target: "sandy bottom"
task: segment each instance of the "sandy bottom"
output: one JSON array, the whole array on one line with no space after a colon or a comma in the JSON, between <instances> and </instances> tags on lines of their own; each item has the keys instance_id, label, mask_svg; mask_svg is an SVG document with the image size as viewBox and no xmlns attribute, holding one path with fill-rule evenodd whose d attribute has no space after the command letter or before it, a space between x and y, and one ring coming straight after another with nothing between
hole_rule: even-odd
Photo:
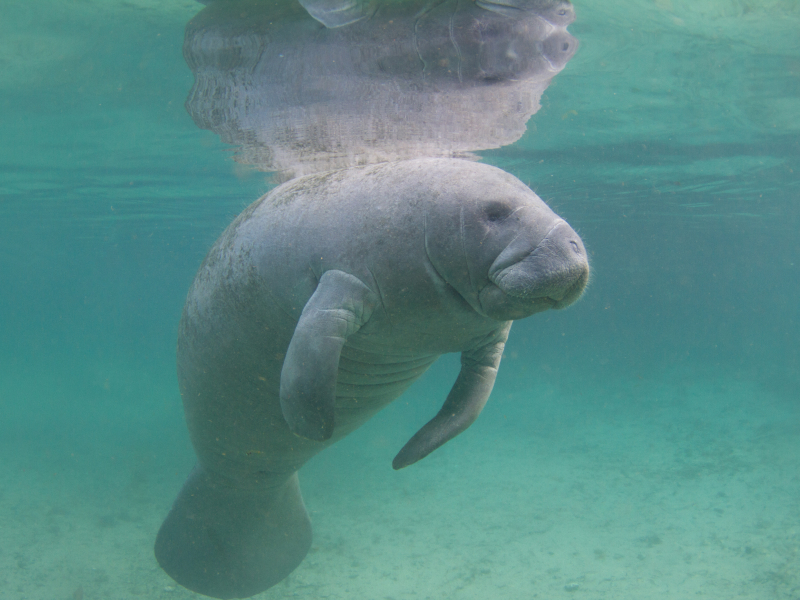
<instances>
[{"instance_id":1,"label":"sandy bottom","mask_svg":"<svg viewBox=\"0 0 800 600\"><path fill-rule=\"evenodd\" d=\"M629 599L732 598L797 600L800 594L800 411L797 403L746 381L673 372L635 379L592 378L552 384L501 379L485 412L472 429L423 461L398 473L391 470L391 457L436 406L422 396L445 390L450 373L440 369L357 433L306 465L300 478L316 537L307 559L288 579L257 598L426 599L544 598ZM75 427L21 430L0 442L0 597L18 600L167 599L202 598L174 584L157 566L152 551L153 537L194 460L178 414L173 409L160 425L135 420L122 424L95 418Z\"/></svg>"}]
</instances>

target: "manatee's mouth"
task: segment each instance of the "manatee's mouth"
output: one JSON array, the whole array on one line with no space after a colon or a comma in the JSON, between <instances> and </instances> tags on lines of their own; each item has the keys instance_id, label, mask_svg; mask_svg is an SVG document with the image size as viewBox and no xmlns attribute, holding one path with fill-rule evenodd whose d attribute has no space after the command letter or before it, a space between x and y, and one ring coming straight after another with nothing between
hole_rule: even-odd
<instances>
[{"instance_id":1,"label":"manatee's mouth","mask_svg":"<svg viewBox=\"0 0 800 600\"><path fill-rule=\"evenodd\" d=\"M542 277L545 290L534 284L529 286L519 284L518 277L514 277L514 270L521 270L524 265L514 265L496 274L492 279L492 283L502 292L509 297L527 302L533 302L537 304L549 304L550 308L561 309L573 304L582 294L588 283L589 276L588 269L581 265L575 265L570 268L546 277ZM524 278L534 281L539 277L533 276Z\"/></svg>"},{"instance_id":2,"label":"manatee's mouth","mask_svg":"<svg viewBox=\"0 0 800 600\"><path fill-rule=\"evenodd\" d=\"M495 318L510 319L521 319L550 309L561 310L573 304L580 298L588 283L588 274L578 278L571 286L562 293L553 296L518 293L515 289L505 289L493 282L489 283L479 294L480 302L484 313Z\"/></svg>"},{"instance_id":3,"label":"manatee's mouth","mask_svg":"<svg viewBox=\"0 0 800 600\"><path fill-rule=\"evenodd\" d=\"M489 317L504 321L521 319L553 308L559 303L555 300L546 296L534 298L514 296L507 293L493 283L490 283L479 292L479 300L482 313Z\"/></svg>"},{"instance_id":4,"label":"manatee's mouth","mask_svg":"<svg viewBox=\"0 0 800 600\"><path fill-rule=\"evenodd\" d=\"M589 281L589 266L585 250L579 236L560 218L552 226L541 241L531 250L527 240L521 237L510 244L497 258L487 274L490 284L479 294L483 305L492 307L493 312L507 310L516 315L525 312L529 314L550 308L561 309L573 304L581 295Z\"/></svg>"}]
</instances>

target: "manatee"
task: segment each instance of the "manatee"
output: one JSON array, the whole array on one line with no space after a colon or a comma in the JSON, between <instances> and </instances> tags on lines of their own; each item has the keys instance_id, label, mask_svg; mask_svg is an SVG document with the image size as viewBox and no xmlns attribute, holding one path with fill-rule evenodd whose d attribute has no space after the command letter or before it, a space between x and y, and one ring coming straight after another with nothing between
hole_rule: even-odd
<instances>
[{"instance_id":1,"label":"manatee","mask_svg":"<svg viewBox=\"0 0 800 600\"><path fill-rule=\"evenodd\" d=\"M311 526L299 489L297 472L311 457L355 430L406 390L442 353L461 352L461 369L440 411L409 440L392 461L395 470L413 464L467 428L477 417L489 397L512 321L552 308L561 309L576 301L588 283L589 267L583 243L574 230L518 179L496 167L460 159L426 158L310 175L286 182L255 202L232 222L206 256L189 291L179 327L177 368L186 421L198 460L158 533L154 551L162 568L182 586L216 598L247 598L285 578L304 559L312 540Z\"/></svg>"}]
</instances>

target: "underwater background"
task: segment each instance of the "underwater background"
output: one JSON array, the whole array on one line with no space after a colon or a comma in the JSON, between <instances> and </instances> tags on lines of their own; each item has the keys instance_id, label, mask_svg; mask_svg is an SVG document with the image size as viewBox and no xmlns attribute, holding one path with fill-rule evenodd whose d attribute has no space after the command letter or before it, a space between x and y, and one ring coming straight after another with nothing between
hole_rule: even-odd
<instances>
[{"instance_id":1,"label":"underwater background","mask_svg":"<svg viewBox=\"0 0 800 600\"><path fill-rule=\"evenodd\" d=\"M480 155L525 181L580 233L590 254L593 280L580 302L566 310L545 312L514 324L491 399L473 427L416 465L395 473L390 461L409 437L438 410L458 371L458 357L445 356L401 398L353 435L313 459L299 474L316 536L310 554L293 574L258 598L544 598L629 599L703 598L800 599L800 41L800 4L794 0L580 0L570 32L581 41L579 51L546 90L522 140ZM184 26L203 6L191 0L3 0L0 12L0 599L199 598L164 575L151 552L156 532L195 460L186 429L175 374L175 337L185 295L206 252L235 215L274 186L268 176L231 160L231 148L194 124L183 106L194 79L182 56Z\"/></svg>"}]
</instances>

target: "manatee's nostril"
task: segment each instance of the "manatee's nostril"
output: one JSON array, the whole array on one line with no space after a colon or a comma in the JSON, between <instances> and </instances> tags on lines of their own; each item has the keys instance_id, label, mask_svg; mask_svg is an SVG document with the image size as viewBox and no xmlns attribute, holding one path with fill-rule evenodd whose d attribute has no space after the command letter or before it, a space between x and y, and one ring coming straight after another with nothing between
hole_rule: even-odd
<instances>
[{"instance_id":1,"label":"manatee's nostril","mask_svg":"<svg viewBox=\"0 0 800 600\"><path fill-rule=\"evenodd\" d=\"M579 246L576 241L572 240L571 239L570 244L575 253L580 254L580 250Z\"/></svg>"}]
</instances>

